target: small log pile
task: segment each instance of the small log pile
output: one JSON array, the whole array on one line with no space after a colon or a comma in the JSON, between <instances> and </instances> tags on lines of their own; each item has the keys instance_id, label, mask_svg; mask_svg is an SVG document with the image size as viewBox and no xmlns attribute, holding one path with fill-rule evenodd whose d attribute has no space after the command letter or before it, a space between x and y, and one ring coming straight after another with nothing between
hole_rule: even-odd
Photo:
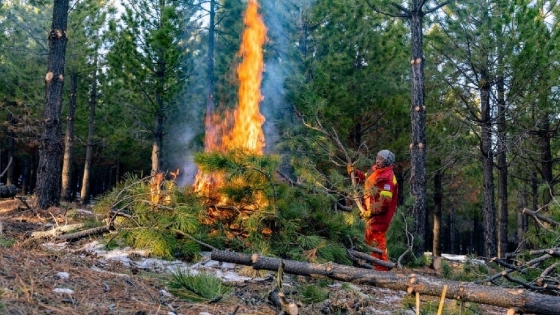
<instances>
[{"instance_id":1,"label":"small log pile","mask_svg":"<svg viewBox=\"0 0 560 315\"><path fill-rule=\"evenodd\" d=\"M278 259L261 256L256 254L252 255L220 250L212 250L211 259L219 261L235 263L250 266L258 270L278 270L281 265L284 272L297 275L301 275L319 278L328 278L342 281L375 286L400 291L405 291L411 294L423 294L431 296L442 296L443 289L447 288L443 296L446 298L497 306L509 309L507 314L523 313L542 314L560 314L560 297L535 293L524 289L509 289L493 286L485 286L467 282L461 282L425 277L414 274L405 275L388 272L382 272L332 263L320 264Z\"/></svg>"}]
</instances>

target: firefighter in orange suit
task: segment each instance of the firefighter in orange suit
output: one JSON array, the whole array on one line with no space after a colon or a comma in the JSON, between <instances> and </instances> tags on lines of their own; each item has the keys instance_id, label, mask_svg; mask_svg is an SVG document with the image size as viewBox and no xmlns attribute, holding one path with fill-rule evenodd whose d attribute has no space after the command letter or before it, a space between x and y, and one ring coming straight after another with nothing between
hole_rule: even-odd
<instances>
[{"instance_id":1,"label":"firefighter in orange suit","mask_svg":"<svg viewBox=\"0 0 560 315\"><path fill-rule=\"evenodd\" d=\"M386 261L388 261L386 238L386 234L396 210L398 201L398 187L396 178L393 171L393 165L395 158L394 154L388 150L383 150L378 153L375 164L369 172L365 174L356 169L356 175L361 183L365 183L364 186L365 191L363 202L365 210L361 213L361 217L366 220L365 240L368 245L373 246L383 251L383 254L371 253L373 257ZM387 267L375 265L375 270L388 271Z\"/></svg>"}]
</instances>

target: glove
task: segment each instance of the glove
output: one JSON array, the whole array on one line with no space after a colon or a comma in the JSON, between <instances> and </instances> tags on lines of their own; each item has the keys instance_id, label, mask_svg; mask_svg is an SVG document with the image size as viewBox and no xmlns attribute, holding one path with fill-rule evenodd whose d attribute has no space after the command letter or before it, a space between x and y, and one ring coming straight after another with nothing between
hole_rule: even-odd
<instances>
[{"instance_id":1,"label":"glove","mask_svg":"<svg viewBox=\"0 0 560 315\"><path fill-rule=\"evenodd\" d=\"M354 171L354 166L351 164L347 164L347 173L350 174Z\"/></svg>"},{"instance_id":2,"label":"glove","mask_svg":"<svg viewBox=\"0 0 560 315\"><path fill-rule=\"evenodd\" d=\"M365 211L360 211L360 217L365 220L368 220L371 216L371 211L369 210L363 210Z\"/></svg>"}]
</instances>

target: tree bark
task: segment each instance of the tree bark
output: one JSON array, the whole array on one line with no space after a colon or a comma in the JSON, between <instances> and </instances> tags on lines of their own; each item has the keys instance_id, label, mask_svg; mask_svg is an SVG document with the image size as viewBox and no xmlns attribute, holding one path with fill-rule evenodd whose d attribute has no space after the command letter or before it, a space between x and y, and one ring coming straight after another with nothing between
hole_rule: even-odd
<instances>
[{"instance_id":1,"label":"tree bark","mask_svg":"<svg viewBox=\"0 0 560 315\"><path fill-rule=\"evenodd\" d=\"M544 113L541 119L538 127L539 129L537 133L538 138L537 141L540 153L542 178L544 184L545 184L549 187L542 193L542 204L547 210L548 204L552 201L553 191L552 189L553 185L553 162L551 146L551 135L555 134L555 132L551 130L550 123L550 119L548 113Z\"/></svg>"},{"instance_id":2,"label":"tree bark","mask_svg":"<svg viewBox=\"0 0 560 315\"><path fill-rule=\"evenodd\" d=\"M74 241L83 238L90 236L96 235L103 234L110 232L110 227L108 226L101 226L99 227L91 228L89 229L73 233L61 235L56 236L56 240Z\"/></svg>"},{"instance_id":3,"label":"tree bark","mask_svg":"<svg viewBox=\"0 0 560 315\"><path fill-rule=\"evenodd\" d=\"M115 186L116 186L120 183L121 173L120 161L120 157L117 157L115 163L115 182Z\"/></svg>"},{"instance_id":4,"label":"tree bark","mask_svg":"<svg viewBox=\"0 0 560 315\"><path fill-rule=\"evenodd\" d=\"M309 276L317 278L328 278L341 281L364 284L411 293L417 293L433 296L441 296L444 286L447 286L446 298L491 305L507 308L513 308L522 313L547 314L560 314L560 297L539 294L519 289L511 289L438 279L430 278L412 274L407 275L388 272L381 272L331 263L319 264L265 257L255 254L251 255L227 251L215 250L211 254L211 259L219 261L228 262L250 266L257 270L261 269L275 271L283 264L283 272L292 274Z\"/></svg>"},{"instance_id":5,"label":"tree bark","mask_svg":"<svg viewBox=\"0 0 560 315\"><path fill-rule=\"evenodd\" d=\"M152 152L151 159L152 163L151 174L152 176L160 172L161 168L161 162L162 164L161 158L163 139L163 133L164 117L163 113L157 113L156 116L154 135L154 138L152 146ZM158 97L155 98L159 99Z\"/></svg>"},{"instance_id":6,"label":"tree bark","mask_svg":"<svg viewBox=\"0 0 560 315\"><path fill-rule=\"evenodd\" d=\"M518 211L517 216L517 247L520 252L526 249L525 234L527 227L527 221L526 217L523 213L523 211ZM527 197L525 192L518 192L517 203L517 209L525 209L527 206Z\"/></svg>"},{"instance_id":7,"label":"tree bark","mask_svg":"<svg viewBox=\"0 0 560 315\"><path fill-rule=\"evenodd\" d=\"M493 173L494 167L492 145L493 138L491 109L490 100L490 84L486 70L482 70L479 84L481 113L481 149L483 172L483 222L484 244L484 255L490 258L496 256L496 246L497 242L496 237L496 216L494 202L494 175Z\"/></svg>"},{"instance_id":8,"label":"tree bark","mask_svg":"<svg viewBox=\"0 0 560 315\"><path fill-rule=\"evenodd\" d=\"M70 202L74 200L73 190L71 186L72 184L72 165L73 157L74 135L74 125L75 117L76 101L78 77L78 73L73 73L71 76L71 84L69 105L65 136L65 145L62 171L61 194L61 198L66 201Z\"/></svg>"},{"instance_id":9,"label":"tree bark","mask_svg":"<svg viewBox=\"0 0 560 315\"><path fill-rule=\"evenodd\" d=\"M152 148L152 157L151 155L152 162L151 175L153 176L161 171L162 163L162 151L165 120L166 120L165 113L165 106L163 98L163 94L165 89L166 63L161 59L157 61L156 70L157 85L155 98L157 107L155 116L154 137Z\"/></svg>"},{"instance_id":10,"label":"tree bark","mask_svg":"<svg viewBox=\"0 0 560 315\"><path fill-rule=\"evenodd\" d=\"M418 242L414 252L417 256L421 255L425 249L425 240L426 236L425 229L426 207L426 144L425 125L426 113L424 83L424 63L422 42L423 40L422 29L422 18L424 14L422 11L422 6L426 1L414 0L412 4L411 13L411 33L412 51L411 60L412 82L411 122L412 130L412 142L410 146L411 156L411 176L410 180L411 192L413 199L413 216L415 220L415 238Z\"/></svg>"},{"instance_id":11,"label":"tree bark","mask_svg":"<svg viewBox=\"0 0 560 315\"><path fill-rule=\"evenodd\" d=\"M90 200L90 183L92 163L93 158L94 140L95 112L97 101L97 56L95 56L94 66L95 65L93 76L90 95L89 108L89 112L88 139L87 144L85 161L83 174L82 181L82 185L80 195L80 203L83 205L89 204Z\"/></svg>"},{"instance_id":12,"label":"tree bark","mask_svg":"<svg viewBox=\"0 0 560 315\"><path fill-rule=\"evenodd\" d=\"M505 101L505 87L501 73L497 81L498 99L497 127L498 135L498 150L497 154L498 172L498 212L497 210L498 218L498 257L503 258L508 251L508 192L507 188L508 178L508 168L506 156L507 150L507 136L506 119L507 109ZM502 71L500 67L500 72Z\"/></svg>"},{"instance_id":13,"label":"tree bark","mask_svg":"<svg viewBox=\"0 0 560 315\"><path fill-rule=\"evenodd\" d=\"M60 117L62 104L62 98L64 79L64 69L67 38L66 33L68 16L69 0L54 0L52 25L48 36L49 48L48 66L45 78L46 88L45 102L39 148L39 161L37 171L37 184L36 186L37 204L40 209L46 209L52 206L58 206L60 202L61 172L61 162L63 149L60 135L62 130Z\"/></svg>"},{"instance_id":14,"label":"tree bark","mask_svg":"<svg viewBox=\"0 0 560 315\"><path fill-rule=\"evenodd\" d=\"M214 59L215 37L215 30L216 0L210 0L209 22L208 35L207 67L206 72L207 77L206 96L206 116L213 116L215 106L214 101L214 84L215 80L214 75Z\"/></svg>"},{"instance_id":15,"label":"tree bark","mask_svg":"<svg viewBox=\"0 0 560 315\"><path fill-rule=\"evenodd\" d=\"M368 254L364 253L354 250L348 250L349 255L358 259L364 260L371 263L375 265L379 265L392 269L396 266L394 263L386 261L381 260L372 256ZM382 253L384 253L376 248L373 248L378 252Z\"/></svg>"},{"instance_id":16,"label":"tree bark","mask_svg":"<svg viewBox=\"0 0 560 315\"><path fill-rule=\"evenodd\" d=\"M438 169L434 177L434 202L433 225L433 235L432 250L433 256L440 257L441 255L441 243L440 239L441 233L442 204L442 174L439 168L441 167L441 163L437 164Z\"/></svg>"},{"instance_id":17,"label":"tree bark","mask_svg":"<svg viewBox=\"0 0 560 315\"><path fill-rule=\"evenodd\" d=\"M451 209L448 213L447 220L448 224L447 225L447 229L448 241L447 239L449 253L454 254L459 254L459 252L457 248L456 235L456 231L454 225L454 211L455 210Z\"/></svg>"},{"instance_id":18,"label":"tree bark","mask_svg":"<svg viewBox=\"0 0 560 315\"><path fill-rule=\"evenodd\" d=\"M21 193L26 196L29 192L29 185L31 173L30 170L31 159L28 155L23 158L23 164L21 186Z\"/></svg>"},{"instance_id":19,"label":"tree bark","mask_svg":"<svg viewBox=\"0 0 560 315\"><path fill-rule=\"evenodd\" d=\"M535 219L535 220L539 220L547 223L556 227L560 226L560 222L556 221L553 219L540 214L539 213L525 208L525 209L522 210L523 213L528 215Z\"/></svg>"},{"instance_id":20,"label":"tree bark","mask_svg":"<svg viewBox=\"0 0 560 315\"><path fill-rule=\"evenodd\" d=\"M8 160L10 161L14 161L14 163L12 163L8 164L7 168L6 181L6 185L13 185L16 183L14 177L15 162L14 155L14 147L15 131L11 130L7 133L9 133L8 142ZM11 113L10 116L10 124L14 124L15 122L15 118Z\"/></svg>"}]
</instances>

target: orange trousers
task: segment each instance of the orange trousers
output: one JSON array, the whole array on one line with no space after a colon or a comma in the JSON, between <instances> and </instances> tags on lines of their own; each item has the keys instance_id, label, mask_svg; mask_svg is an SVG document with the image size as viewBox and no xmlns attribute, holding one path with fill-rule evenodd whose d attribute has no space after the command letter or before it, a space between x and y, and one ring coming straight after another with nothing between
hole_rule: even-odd
<instances>
[{"instance_id":1,"label":"orange trousers","mask_svg":"<svg viewBox=\"0 0 560 315\"><path fill-rule=\"evenodd\" d=\"M373 252L371 254L372 257L388 262L387 246L386 237L386 232L379 231L375 231L368 228L367 227L365 235L366 244L377 248L381 250L384 254L380 254ZM388 267L378 265L374 265L374 269L380 271L389 271Z\"/></svg>"}]
</instances>

